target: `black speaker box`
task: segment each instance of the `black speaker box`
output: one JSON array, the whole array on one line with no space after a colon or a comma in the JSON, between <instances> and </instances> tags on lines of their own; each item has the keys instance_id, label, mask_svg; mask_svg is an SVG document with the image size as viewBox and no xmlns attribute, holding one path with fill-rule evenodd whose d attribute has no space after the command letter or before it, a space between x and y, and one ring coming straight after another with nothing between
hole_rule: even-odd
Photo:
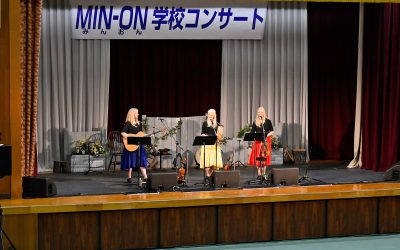
<instances>
[{"instance_id":1,"label":"black speaker box","mask_svg":"<svg viewBox=\"0 0 400 250\"><path fill-rule=\"evenodd\" d=\"M212 181L212 186L216 188L235 188L240 187L240 171L236 170L234 171L215 171L213 172Z\"/></svg>"},{"instance_id":2,"label":"black speaker box","mask_svg":"<svg viewBox=\"0 0 400 250\"><path fill-rule=\"evenodd\" d=\"M398 162L392 166L384 173L384 177L386 181L391 181L400 180L400 162Z\"/></svg>"},{"instance_id":3,"label":"black speaker box","mask_svg":"<svg viewBox=\"0 0 400 250\"><path fill-rule=\"evenodd\" d=\"M275 168L271 170L271 184L276 185L282 185L287 186L292 185L296 185L298 184L299 174L299 168Z\"/></svg>"},{"instance_id":4,"label":"black speaker box","mask_svg":"<svg viewBox=\"0 0 400 250\"><path fill-rule=\"evenodd\" d=\"M57 189L55 183L50 180L50 178L42 177L23 177L23 197L48 197L53 196L57 194Z\"/></svg>"},{"instance_id":5,"label":"black speaker box","mask_svg":"<svg viewBox=\"0 0 400 250\"><path fill-rule=\"evenodd\" d=\"M4 177L5 176L11 176L12 170L11 172L12 167L11 160L11 146L3 145L4 146L0 146L0 178Z\"/></svg>"},{"instance_id":6,"label":"black speaker box","mask_svg":"<svg viewBox=\"0 0 400 250\"><path fill-rule=\"evenodd\" d=\"M151 173L149 176L149 182L146 186L151 190L156 191L154 190L165 191L172 191L173 187L178 185L177 184L177 173L175 172L172 172L168 173Z\"/></svg>"}]
</instances>

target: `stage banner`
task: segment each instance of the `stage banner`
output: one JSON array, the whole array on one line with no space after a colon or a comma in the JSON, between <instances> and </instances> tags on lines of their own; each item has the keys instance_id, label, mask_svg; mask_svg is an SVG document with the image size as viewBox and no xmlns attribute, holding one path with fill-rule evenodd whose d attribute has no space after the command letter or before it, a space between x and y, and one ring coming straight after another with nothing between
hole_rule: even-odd
<instances>
[{"instance_id":1,"label":"stage banner","mask_svg":"<svg viewBox=\"0 0 400 250\"><path fill-rule=\"evenodd\" d=\"M230 0L209 0L205 1L199 0L178 1L174 0L104 0L95 1L89 0L70 0L71 8L71 15L72 37L76 39L262 39L266 23L267 3L255 0L244 1Z\"/></svg>"}]
</instances>

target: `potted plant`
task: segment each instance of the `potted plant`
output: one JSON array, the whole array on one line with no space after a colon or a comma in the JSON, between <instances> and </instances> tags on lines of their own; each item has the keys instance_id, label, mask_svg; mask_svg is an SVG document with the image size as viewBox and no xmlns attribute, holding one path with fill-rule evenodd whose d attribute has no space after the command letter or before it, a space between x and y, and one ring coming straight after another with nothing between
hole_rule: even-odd
<instances>
[{"instance_id":1,"label":"potted plant","mask_svg":"<svg viewBox=\"0 0 400 250\"><path fill-rule=\"evenodd\" d=\"M70 163L70 167L69 172L83 172L88 170L89 164L90 159L90 166L94 168L104 167L104 157L102 157L106 151L104 146L100 140L92 141L82 139L74 142L74 146L72 152Z\"/></svg>"},{"instance_id":2,"label":"potted plant","mask_svg":"<svg viewBox=\"0 0 400 250\"><path fill-rule=\"evenodd\" d=\"M271 144L271 149L272 147L271 154L271 164L274 165L282 165L283 163L283 148L279 138L277 135L273 135L272 137Z\"/></svg>"}]
</instances>

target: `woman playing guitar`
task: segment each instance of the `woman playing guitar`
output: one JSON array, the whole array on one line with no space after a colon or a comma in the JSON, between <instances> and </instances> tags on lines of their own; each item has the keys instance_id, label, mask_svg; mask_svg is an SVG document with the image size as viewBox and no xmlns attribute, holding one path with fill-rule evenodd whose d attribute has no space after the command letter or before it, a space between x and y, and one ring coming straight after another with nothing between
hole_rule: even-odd
<instances>
[{"instance_id":1,"label":"woman playing guitar","mask_svg":"<svg viewBox=\"0 0 400 250\"><path fill-rule=\"evenodd\" d=\"M273 128L271 120L266 117L266 113L264 107L259 107L257 110L257 116L255 120L252 125L251 132L252 133L256 132L260 133L264 133L265 137L264 138L265 140L260 142L258 141L254 142L252 146L252 150L249 159L249 165L252 166L256 165L258 168L258 175L257 179L261 179L266 173L266 166L270 165L271 159L271 136L273 133ZM253 161L256 159L256 162Z\"/></svg>"},{"instance_id":2,"label":"woman playing guitar","mask_svg":"<svg viewBox=\"0 0 400 250\"><path fill-rule=\"evenodd\" d=\"M139 117L139 110L135 108L131 108L127 114L125 123L121 133L125 145L121 161L121 170L128 170L128 175L127 182L130 183L132 182L131 178L132 173L132 169L139 167L145 183L147 180L147 157L145 148L142 144L139 149L137 145L127 145L127 138L130 136L143 136L144 134L142 131L142 126L138 119ZM139 160L139 155L141 156ZM140 155L139 153L140 149Z\"/></svg>"}]
</instances>

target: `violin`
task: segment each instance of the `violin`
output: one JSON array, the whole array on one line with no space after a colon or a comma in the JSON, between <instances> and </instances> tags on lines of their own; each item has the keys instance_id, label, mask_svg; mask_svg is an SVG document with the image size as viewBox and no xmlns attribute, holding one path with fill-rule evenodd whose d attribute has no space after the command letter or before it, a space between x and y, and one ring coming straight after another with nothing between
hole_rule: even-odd
<instances>
[{"instance_id":1,"label":"violin","mask_svg":"<svg viewBox=\"0 0 400 250\"><path fill-rule=\"evenodd\" d=\"M186 171L185 167L186 168L184 163L182 159L180 166L181 165L178 172L178 176L177 178L178 184L181 184L185 182L185 175Z\"/></svg>"}]
</instances>

